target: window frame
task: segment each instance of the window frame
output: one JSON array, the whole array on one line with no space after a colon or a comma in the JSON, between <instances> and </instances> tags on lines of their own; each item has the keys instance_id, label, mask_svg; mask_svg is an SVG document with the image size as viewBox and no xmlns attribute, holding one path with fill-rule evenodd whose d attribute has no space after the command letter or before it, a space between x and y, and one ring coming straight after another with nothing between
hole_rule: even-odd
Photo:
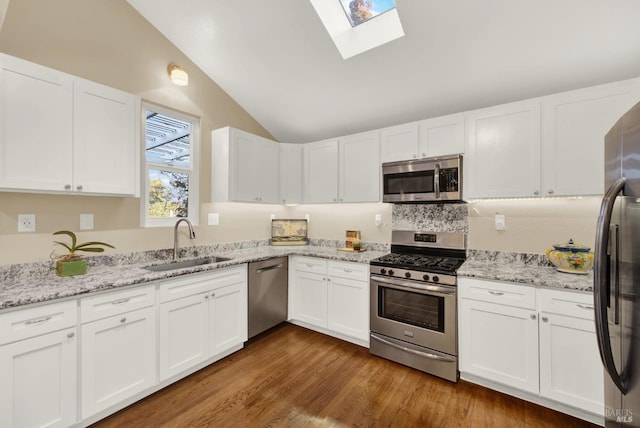
<instances>
[{"instance_id":1,"label":"window frame","mask_svg":"<svg viewBox=\"0 0 640 428\"><path fill-rule=\"evenodd\" d=\"M143 101L141 105L142 112L141 117L141 168L143 188L141 189L140 206L140 223L142 228L157 227L171 227L181 218L188 218L194 226L199 225L200 198L199 191L199 185L200 177L199 172L201 137L201 118L149 102ZM190 123L190 151L189 155L190 165L189 169L178 167L169 166L162 164L148 162L146 155L146 111L152 111ZM149 216L149 169L174 172L187 173L189 177L189 208L187 217L155 218Z\"/></svg>"}]
</instances>

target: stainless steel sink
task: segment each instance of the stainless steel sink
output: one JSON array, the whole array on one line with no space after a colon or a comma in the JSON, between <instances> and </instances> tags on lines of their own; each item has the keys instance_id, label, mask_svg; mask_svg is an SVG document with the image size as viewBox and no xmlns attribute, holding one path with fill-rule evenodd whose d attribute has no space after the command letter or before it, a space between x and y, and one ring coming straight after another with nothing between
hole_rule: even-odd
<instances>
[{"instance_id":1,"label":"stainless steel sink","mask_svg":"<svg viewBox=\"0 0 640 428\"><path fill-rule=\"evenodd\" d=\"M215 256L211 257L171 262L163 264L154 265L146 266L144 269L152 271L162 271L173 270L197 266L211 264L231 260L230 258Z\"/></svg>"}]
</instances>

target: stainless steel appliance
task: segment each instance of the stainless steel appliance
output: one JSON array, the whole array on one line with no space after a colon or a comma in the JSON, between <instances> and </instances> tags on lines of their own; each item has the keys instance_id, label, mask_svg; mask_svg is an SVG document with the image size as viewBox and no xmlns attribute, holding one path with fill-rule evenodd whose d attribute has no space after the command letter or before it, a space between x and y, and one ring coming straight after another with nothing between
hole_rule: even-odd
<instances>
[{"instance_id":1,"label":"stainless steel appliance","mask_svg":"<svg viewBox=\"0 0 640 428\"><path fill-rule=\"evenodd\" d=\"M288 307L288 257L280 257L257 262L249 263L248 284L248 337L250 338L286 320Z\"/></svg>"},{"instance_id":2,"label":"stainless steel appliance","mask_svg":"<svg viewBox=\"0 0 640 428\"><path fill-rule=\"evenodd\" d=\"M434 158L427 158L416 160L382 163L383 181L383 202L402 203L459 201L462 199L462 155Z\"/></svg>"},{"instance_id":3,"label":"stainless steel appliance","mask_svg":"<svg viewBox=\"0 0 640 428\"><path fill-rule=\"evenodd\" d=\"M597 339L605 371L605 427L640 427L640 126L640 104L637 104L618 121L605 137L605 184L606 192L601 205L597 226L594 268L594 296Z\"/></svg>"},{"instance_id":4,"label":"stainless steel appliance","mask_svg":"<svg viewBox=\"0 0 640 428\"><path fill-rule=\"evenodd\" d=\"M371 295L370 328L370 352L374 354L440 377L456 382L458 378L457 349L457 281L456 272L465 260L465 234L456 233L404 231L393 230L391 253L371 261L370 291Z\"/></svg>"}]
</instances>

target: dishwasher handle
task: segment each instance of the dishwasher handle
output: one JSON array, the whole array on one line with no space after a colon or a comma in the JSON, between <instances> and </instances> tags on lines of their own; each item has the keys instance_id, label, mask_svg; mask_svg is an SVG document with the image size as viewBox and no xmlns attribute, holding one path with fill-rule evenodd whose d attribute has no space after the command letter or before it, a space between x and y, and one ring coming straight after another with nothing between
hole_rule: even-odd
<instances>
[{"instance_id":1,"label":"dishwasher handle","mask_svg":"<svg viewBox=\"0 0 640 428\"><path fill-rule=\"evenodd\" d=\"M256 270L255 273L258 274L268 271L278 269L283 267L283 264L281 263L279 264L273 265L262 268Z\"/></svg>"}]
</instances>

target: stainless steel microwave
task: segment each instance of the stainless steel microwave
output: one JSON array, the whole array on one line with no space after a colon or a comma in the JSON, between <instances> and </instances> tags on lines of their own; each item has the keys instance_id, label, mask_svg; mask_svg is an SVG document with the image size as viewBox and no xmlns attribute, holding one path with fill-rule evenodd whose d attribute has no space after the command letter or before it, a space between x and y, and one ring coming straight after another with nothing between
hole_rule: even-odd
<instances>
[{"instance_id":1,"label":"stainless steel microwave","mask_svg":"<svg viewBox=\"0 0 640 428\"><path fill-rule=\"evenodd\" d=\"M383 183L383 202L403 203L462 201L462 154L444 157L434 158L426 158L415 160L382 163Z\"/></svg>"}]
</instances>

